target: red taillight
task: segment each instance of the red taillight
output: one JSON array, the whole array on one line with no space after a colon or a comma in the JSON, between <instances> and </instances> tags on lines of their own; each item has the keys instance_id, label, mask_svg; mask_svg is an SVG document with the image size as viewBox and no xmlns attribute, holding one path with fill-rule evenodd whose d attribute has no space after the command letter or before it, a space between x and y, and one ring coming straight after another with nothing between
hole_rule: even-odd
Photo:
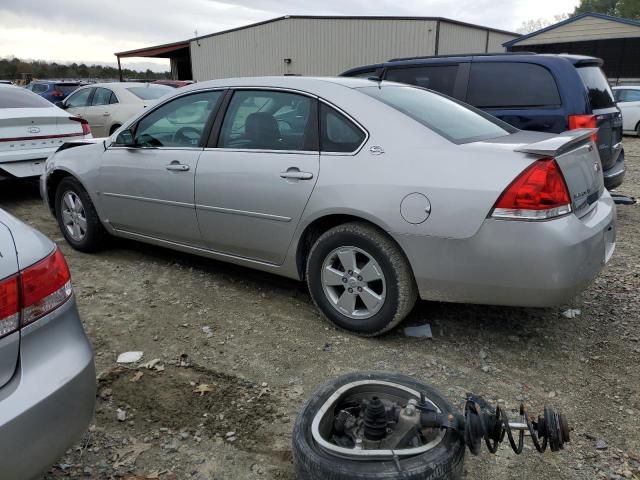
<instances>
[{"instance_id":1,"label":"red taillight","mask_svg":"<svg viewBox=\"0 0 640 480\"><path fill-rule=\"evenodd\" d=\"M82 133L83 135L87 135L91 134L91 131L90 126L87 120L83 118L77 117L70 117L69 119L80 123L82 128Z\"/></svg>"},{"instance_id":2,"label":"red taillight","mask_svg":"<svg viewBox=\"0 0 640 480\"><path fill-rule=\"evenodd\" d=\"M19 287L18 274L0 281L0 338L17 330L18 328L20 306L19 295Z\"/></svg>"},{"instance_id":3,"label":"red taillight","mask_svg":"<svg viewBox=\"0 0 640 480\"><path fill-rule=\"evenodd\" d=\"M569 129L572 130L584 128L597 128L597 120L595 115L570 115L568 118ZM591 138L595 142L597 141L598 137L597 133L594 133Z\"/></svg>"},{"instance_id":4,"label":"red taillight","mask_svg":"<svg viewBox=\"0 0 640 480\"><path fill-rule=\"evenodd\" d=\"M61 251L57 249L48 257L22 271L20 275L21 281L22 303L22 326L28 324L52 311L66 301L72 294L69 270Z\"/></svg>"},{"instance_id":5,"label":"red taillight","mask_svg":"<svg viewBox=\"0 0 640 480\"><path fill-rule=\"evenodd\" d=\"M62 91L58 90L54 90L51 95L54 97L63 97L64 95L64 93Z\"/></svg>"},{"instance_id":6,"label":"red taillight","mask_svg":"<svg viewBox=\"0 0 640 480\"><path fill-rule=\"evenodd\" d=\"M491 215L495 218L533 220L543 220L566 214L571 212L571 201L568 189L561 171L556 161L552 157L536 161L521 173L501 195L495 205Z\"/></svg>"}]
</instances>

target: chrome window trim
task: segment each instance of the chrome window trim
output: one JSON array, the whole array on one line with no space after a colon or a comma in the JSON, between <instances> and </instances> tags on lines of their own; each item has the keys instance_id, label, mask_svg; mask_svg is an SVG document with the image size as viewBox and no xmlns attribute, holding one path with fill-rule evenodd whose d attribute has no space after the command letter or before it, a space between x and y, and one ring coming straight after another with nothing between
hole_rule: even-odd
<instances>
[{"instance_id":1,"label":"chrome window trim","mask_svg":"<svg viewBox=\"0 0 640 480\"><path fill-rule=\"evenodd\" d=\"M320 155L331 156L354 156L360 153L364 146L368 141L370 137L369 131L359 122L355 118L339 107L332 103L322 98L319 98L319 101L332 108L344 116L360 129L365 135L364 139L357 149L351 152L333 152L320 150ZM319 143L321 143L321 139L319 137Z\"/></svg>"}]
</instances>

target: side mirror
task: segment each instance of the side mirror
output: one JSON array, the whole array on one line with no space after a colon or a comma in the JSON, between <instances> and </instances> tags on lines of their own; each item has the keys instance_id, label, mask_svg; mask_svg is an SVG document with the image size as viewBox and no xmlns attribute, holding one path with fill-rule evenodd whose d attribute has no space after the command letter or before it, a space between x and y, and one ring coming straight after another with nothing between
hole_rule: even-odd
<instances>
[{"instance_id":1,"label":"side mirror","mask_svg":"<svg viewBox=\"0 0 640 480\"><path fill-rule=\"evenodd\" d=\"M122 131L117 135L115 143L116 145L130 147L135 146L135 142L132 131L129 129L127 129Z\"/></svg>"},{"instance_id":2,"label":"side mirror","mask_svg":"<svg viewBox=\"0 0 640 480\"><path fill-rule=\"evenodd\" d=\"M68 106L62 101L57 101L53 104L56 106L64 110L68 109Z\"/></svg>"}]
</instances>

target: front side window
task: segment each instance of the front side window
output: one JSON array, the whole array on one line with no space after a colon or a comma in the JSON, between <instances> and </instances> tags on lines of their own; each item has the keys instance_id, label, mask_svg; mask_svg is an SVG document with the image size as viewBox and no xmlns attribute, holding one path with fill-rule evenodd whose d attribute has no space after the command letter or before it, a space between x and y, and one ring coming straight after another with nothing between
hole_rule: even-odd
<instances>
[{"instance_id":1,"label":"front side window","mask_svg":"<svg viewBox=\"0 0 640 480\"><path fill-rule=\"evenodd\" d=\"M107 105L111 103L111 98L112 94L111 90L103 88L96 88L92 101L92 106L96 106Z\"/></svg>"},{"instance_id":2,"label":"front side window","mask_svg":"<svg viewBox=\"0 0 640 480\"><path fill-rule=\"evenodd\" d=\"M472 64L468 89L467 103L479 108L518 108L557 107L562 104L556 82L550 71L539 65L529 63L507 62L481 62Z\"/></svg>"},{"instance_id":3,"label":"front side window","mask_svg":"<svg viewBox=\"0 0 640 480\"><path fill-rule=\"evenodd\" d=\"M430 89L452 96L458 71L458 65L433 65L429 66L400 68L389 69L386 74L385 79L392 81L414 85Z\"/></svg>"},{"instance_id":4,"label":"front side window","mask_svg":"<svg viewBox=\"0 0 640 480\"><path fill-rule=\"evenodd\" d=\"M420 88L407 86L362 87L361 91L401 112L419 122L442 136L455 143L465 143L504 136L516 131L516 129L485 113L457 101Z\"/></svg>"},{"instance_id":5,"label":"front side window","mask_svg":"<svg viewBox=\"0 0 640 480\"><path fill-rule=\"evenodd\" d=\"M219 91L208 91L180 97L163 105L140 120L135 131L135 143L142 146L153 147L188 147L197 148L200 144L207 123L211 114L224 92Z\"/></svg>"},{"instance_id":6,"label":"front side window","mask_svg":"<svg viewBox=\"0 0 640 480\"><path fill-rule=\"evenodd\" d=\"M325 104L321 104L320 111L321 116L320 127L320 150L323 152L331 152L350 153L356 151L364 141L366 137L365 133L345 116Z\"/></svg>"},{"instance_id":7,"label":"front side window","mask_svg":"<svg viewBox=\"0 0 640 480\"><path fill-rule=\"evenodd\" d=\"M305 96L292 93L275 91L261 91L239 90L234 93L224 118L219 140L218 147L225 148L271 150L317 151L317 123L314 119L315 100Z\"/></svg>"},{"instance_id":8,"label":"front side window","mask_svg":"<svg viewBox=\"0 0 640 480\"><path fill-rule=\"evenodd\" d=\"M65 103L68 107L72 108L77 107L83 107L87 105L90 94L92 90L91 88L85 88L87 89L80 90L68 97Z\"/></svg>"}]
</instances>

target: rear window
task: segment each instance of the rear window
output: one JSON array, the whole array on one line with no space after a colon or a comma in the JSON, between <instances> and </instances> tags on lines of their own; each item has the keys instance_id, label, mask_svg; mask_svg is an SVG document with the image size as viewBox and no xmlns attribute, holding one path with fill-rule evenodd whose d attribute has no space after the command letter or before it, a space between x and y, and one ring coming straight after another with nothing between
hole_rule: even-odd
<instances>
[{"instance_id":1,"label":"rear window","mask_svg":"<svg viewBox=\"0 0 640 480\"><path fill-rule=\"evenodd\" d=\"M613 107L615 103L613 93L605 76L599 66L586 66L577 68L579 74L588 91L589 100L592 110L604 109Z\"/></svg>"},{"instance_id":2,"label":"rear window","mask_svg":"<svg viewBox=\"0 0 640 480\"><path fill-rule=\"evenodd\" d=\"M562 104L556 82L547 68L535 64L511 62L507 63L482 62L484 63L472 63L468 91L467 102L479 108L513 108L556 107Z\"/></svg>"},{"instance_id":3,"label":"rear window","mask_svg":"<svg viewBox=\"0 0 640 480\"><path fill-rule=\"evenodd\" d=\"M79 88L80 84L56 84L55 86L56 90L58 90L62 92L66 95L67 95Z\"/></svg>"},{"instance_id":4,"label":"rear window","mask_svg":"<svg viewBox=\"0 0 640 480\"><path fill-rule=\"evenodd\" d=\"M170 92L175 91L172 87L161 85L154 85L152 86L128 87L126 89L138 97L143 100L153 100L158 99Z\"/></svg>"},{"instance_id":5,"label":"rear window","mask_svg":"<svg viewBox=\"0 0 640 480\"><path fill-rule=\"evenodd\" d=\"M390 86L383 87L367 87L359 89L364 93L390 106L416 120L454 143L464 143L503 136L513 133L516 129L485 113L467 106L462 103L435 93L416 87Z\"/></svg>"},{"instance_id":6,"label":"rear window","mask_svg":"<svg viewBox=\"0 0 640 480\"><path fill-rule=\"evenodd\" d=\"M438 91L452 97L459 65L434 65L432 66L413 67L401 68L394 68L387 71L385 78L387 80L414 85Z\"/></svg>"},{"instance_id":7,"label":"rear window","mask_svg":"<svg viewBox=\"0 0 640 480\"><path fill-rule=\"evenodd\" d=\"M18 87L0 87L0 108L48 108L53 107L51 103L31 91Z\"/></svg>"}]
</instances>

